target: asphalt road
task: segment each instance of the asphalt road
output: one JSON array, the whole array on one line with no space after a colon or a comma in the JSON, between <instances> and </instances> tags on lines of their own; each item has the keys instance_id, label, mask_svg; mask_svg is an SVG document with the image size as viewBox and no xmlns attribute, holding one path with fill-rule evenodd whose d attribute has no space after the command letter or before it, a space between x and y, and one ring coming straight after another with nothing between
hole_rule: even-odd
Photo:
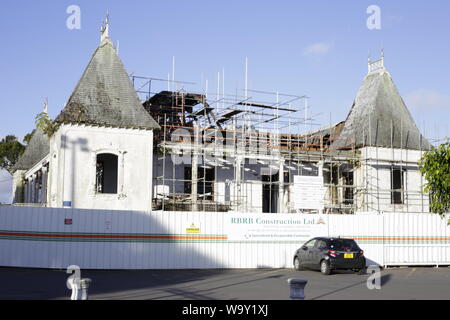
<instances>
[{"instance_id":1,"label":"asphalt road","mask_svg":"<svg viewBox=\"0 0 450 320\"><path fill-rule=\"evenodd\" d=\"M351 272L339 271L329 276L325 276L315 271L295 271L293 269L255 270L188 270L140 271L102 271L82 270L81 278L92 278L92 284L89 292L91 300L129 300L289 300L289 287L287 282L288 278L303 278L309 281L305 290L307 300L333 299L394 300L430 300L450 300L450 267L430 268L416 267L418 268L398 268L386 269L381 272L381 290L368 290L367 285L368 275L358 275ZM66 286L66 280L69 275L63 270L52 270L0 268L0 299L38 300L57 299L68 300L71 293Z\"/></svg>"}]
</instances>

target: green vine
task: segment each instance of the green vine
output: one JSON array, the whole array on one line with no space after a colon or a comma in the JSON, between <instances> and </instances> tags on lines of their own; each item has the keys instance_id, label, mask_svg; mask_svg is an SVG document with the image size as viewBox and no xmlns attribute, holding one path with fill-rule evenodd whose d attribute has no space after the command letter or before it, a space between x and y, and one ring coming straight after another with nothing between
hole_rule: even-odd
<instances>
[{"instance_id":1,"label":"green vine","mask_svg":"<svg viewBox=\"0 0 450 320\"><path fill-rule=\"evenodd\" d=\"M51 120L46 112L42 112L36 116L36 126L46 134L49 138L53 136L59 128L61 126L56 122L52 120Z\"/></svg>"}]
</instances>

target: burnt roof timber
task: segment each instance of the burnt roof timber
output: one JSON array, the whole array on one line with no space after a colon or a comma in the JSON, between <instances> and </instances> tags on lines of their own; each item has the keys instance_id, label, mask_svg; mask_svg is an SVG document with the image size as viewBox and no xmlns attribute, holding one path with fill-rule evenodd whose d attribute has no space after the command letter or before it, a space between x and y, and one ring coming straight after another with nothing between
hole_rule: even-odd
<instances>
[{"instance_id":1,"label":"burnt roof timber","mask_svg":"<svg viewBox=\"0 0 450 320\"><path fill-rule=\"evenodd\" d=\"M246 106L263 108L275 110L286 111L293 112L297 112L298 110L286 108L284 108L272 106L260 104L248 102L239 102L238 105Z\"/></svg>"}]
</instances>

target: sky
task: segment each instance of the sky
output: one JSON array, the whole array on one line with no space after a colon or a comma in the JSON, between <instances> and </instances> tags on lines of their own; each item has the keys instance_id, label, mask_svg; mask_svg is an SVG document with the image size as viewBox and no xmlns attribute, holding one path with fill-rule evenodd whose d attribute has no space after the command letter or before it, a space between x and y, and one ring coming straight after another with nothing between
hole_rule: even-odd
<instances>
[{"instance_id":1,"label":"sky","mask_svg":"<svg viewBox=\"0 0 450 320\"><path fill-rule=\"evenodd\" d=\"M201 92L207 78L212 88L216 86L217 72L225 71L225 91L233 93L244 89L245 59L248 58L248 84L250 89L308 96L312 114L316 114L316 123L324 125L345 120L367 70L368 55L378 59L384 47L385 64L421 131L430 139L449 137L450 99L450 2L446 0L421 1L359 0L285 0L167 1L131 0L127 1L83 0L57 1L45 0L35 1L2 1L0 12L0 36L2 49L0 53L0 138L12 133L21 139L35 128L35 116L42 111L43 101L48 97L50 117L56 117L64 106L81 76L100 40L100 26L108 10L110 17L110 36L115 43L119 42L119 54L128 72L143 76L166 79L172 68L173 56L176 61L176 79L196 83L187 90ZM73 12L67 9L74 5L80 8L80 28L67 28L67 21L72 21ZM380 9L379 29L368 29L368 20L373 22L373 11L367 11L372 4ZM0 203L4 196L5 180L3 174L0 178Z\"/></svg>"}]
</instances>

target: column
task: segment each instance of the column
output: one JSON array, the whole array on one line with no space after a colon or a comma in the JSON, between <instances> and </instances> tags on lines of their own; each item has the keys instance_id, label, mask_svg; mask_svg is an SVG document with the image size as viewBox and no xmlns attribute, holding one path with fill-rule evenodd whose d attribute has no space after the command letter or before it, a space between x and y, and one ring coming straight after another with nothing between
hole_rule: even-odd
<instances>
[{"instance_id":1,"label":"column","mask_svg":"<svg viewBox=\"0 0 450 320\"><path fill-rule=\"evenodd\" d=\"M33 174L31 180L31 184L30 201L27 203L35 203L36 195L36 174Z\"/></svg>"},{"instance_id":2,"label":"column","mask_svg":"<svg viewBox=\"0 0 450 320\"><path fill-rule=\"evenodd\" d=\"M47 204L47 194L48 176L48 169L47 167L43 167L42 170L42 177L41 196L41 204Z\"/></svg>"},{"instance_id":3,"label":"column","mask_svg":"<svg viewBox=\"0 0 450 320\"><path fill-rule=\"evenodd\" d=\"M285 209L284 196L284 166L285 160L283 159L281 159L279 163L279 186L278 213L284 213Z\"/></svg>"},{"instance_id":4,"label":"column","mask_svg":"<svg viewBox=\"0 0 450 320\"><path fill-rule=\"evenodd\" d=\"M318 173L319 177L323 177L323 171L324 165L324 161L319 161L317 165L318 167ZM323 214L324 210L324 208L322 208L319 210L319 214ZM325 189L324 187L323 193L323 197L325 197ZM330 166L330 170L332 170L332 166Z\"/></svg>"},{"instance_id":5,"label":"column","mask_svg":"<svg viewBox=\"0 0 450 320\"><path fill-rule=\"evenodd\" d=\"M29 195L30 191L29 186L30 188L30 183L28 179L26 179L24 191L24 198L23 203L29 203Z\"/></svg>"},{"instance_id":6,"label":"column","mask_svg":"<svg viewBox=\"0 0 450 320\"><path fill-rule=\"evenodd\" d=\"M240 199L241 201L242 197L243 199L241 190L242 174L242 164L243 158L238 156L237 158L236 156L235 178L235 193L236 195L235 200L238 206L237 209L238 211L241 205Z\"/></svg>"},{"instance_id":7,"label":"column","mask_svg":"<svg viewBox=\"0 0 450 320\"><path fill-rule=\"evenodd\" d=\"M194 129L194 146L192 155L191 178L192 183L191 186L192 211L198 211L198 166L199 146L199 142L200 134L199 125L197 124Z\"/></svg>"}]
</instances>

